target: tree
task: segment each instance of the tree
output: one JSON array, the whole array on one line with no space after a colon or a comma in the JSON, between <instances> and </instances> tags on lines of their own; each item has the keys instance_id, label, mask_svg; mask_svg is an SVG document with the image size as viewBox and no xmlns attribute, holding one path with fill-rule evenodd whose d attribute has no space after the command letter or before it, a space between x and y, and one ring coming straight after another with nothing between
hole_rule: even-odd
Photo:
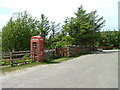
<instances>
[{"instance_id":1,"label":"tree","mask_svg":"<svg viewBox=\"0 0 120 90\"><path fill-rule=\"evenodd\" d=\"M58 35L60 30L60 23L56 24L55 22L51 22L50 29L49 38L47 38L47 46L50 48L54 48L52 44L55 42L56 42L56 35Z\"/></svg>"},{"instance_id":2,"label":"tree","mask_svg":"<svg viewBox=\"0 0 120 90\"><path fill-rule=\"evenodd\" d=\"M50 31L50 27L49 22L47 16L46 18L44 14L42 14L41 17L41 19L38 24L38 27L40 35L45 39L46 39Z\"/></svg>"},{"instance_id":3,"label":"tree","mask_svg":"<svg viewBox=\"0 0 120 90\"><path fill-rule=\"evenodd\" d=\"M54 37L60 30L60 23L56 24L54 23L56 22L51 22L51 26L50 30L51 28L51 33L50 38L54 38Z\"/></svg>"},{"instance_id":4,"label":"tree","mask_svg":"<svg viewBox=\"0 0 120 90\"><path fill-rule=\"evenodd\" d=\"M66 47L68 45L74 44L73 43L75 39L68 35L67 34L66 29L67 31L67 20L66 18L65 25L62 26L62 30L60 30L56 35L55 33L54 38L52 38L53 43L52 44L51 46L55 48L58 47Z\"/></svg>"},{"instance_id":5,"label":"tree","mask_svg":"<svg viewBox=\"0 0 120 90\"><path fill-rule=\"evenodd\" d=\"M65 28L63 28L64 30L62 31L67 32L67 35L70 36L75 39L75 42L72 44L79 45L94 45L99 37L99 33L100 29L104 26L105 20L104 21L102 16L101 18L96 18L99 16L95 14L98 12L94 11L89 13L86 13L86 10L83 9L83 6L81 6L75 14L76 17L67 18L66 21L65 25L63 27Z\"/></svg>"},{"instance_id":6,"label":"tree","mask_svg":"<svg viewBox=\"0 0 120 90\"><path fill-rule=\"evenodd\" d=\"M109 31L103 31L99 33L101 34L100 37L98 45L99 47L104 46L113 46L115 48L120 48L120 40L119 35L120 37L120 32L118 31L114 31L116 30L112 31L108 30Z\"/></svg>"},{"instance_id":7,"label":"tree","mask_svg":"<svg viewBox=\"0 0 120 90\"><path fill-rule=\"evenodd\" d=\"M49 45L48 36L50 31L50 27L49 22L47 16L46 18L44 14L41 14L41 19L42 20L38 21L38 25L37 26L39 31L39 35L43 37L44 39L44 45L46 46L44 46L46 49Z\"/></svg>"},{"instance_id":8,"label":"tree","mask_svg":"<svg viewBox=\"0 0 120 90\"><path fill-rule=\"evenodd\" d=\"M27 11L22 12L24 13L18 12L20 13L15 13L10 19L6 26L3 27L2 32L2 51L5 52L15 51L24 50L29 50L30 48L30 37L39 33L37 32L36 28L37 22L35 19L33 19L31 15L27 13Z\"/></svg>"},{"instance_id":9,"label":"tree","mask_svg":"<svg viewBox=\"0 0 120 90\"><path fill-rule=\"evenodd\" d=\"M51 46L55 48L58 47L67 47L65 46L70 45L74 42L74 38L73 38L69 36L64 36L64 34L62 33L57 33L59 34L55 35L54 41Z\"/></svg>"}]
</instances>

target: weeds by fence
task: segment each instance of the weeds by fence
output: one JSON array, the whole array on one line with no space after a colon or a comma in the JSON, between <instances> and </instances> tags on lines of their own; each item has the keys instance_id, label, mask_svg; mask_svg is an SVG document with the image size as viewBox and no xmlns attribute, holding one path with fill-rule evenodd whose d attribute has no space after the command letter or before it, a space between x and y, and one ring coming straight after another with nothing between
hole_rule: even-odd
<instances>
[{"instance_id":1,"label":"weeds by fence","mask_svg":"<svg viewBox=\"0 0 120 90\"><path fill-rule=\"evenodd\" d=\"M7 65L12 66L16 64L16 65L21 64L25 64L31 62L32 62L32 57L31 59L30 54L34 54L36 52L30 51L19 51L15 52L11 52L7 54L0 54L0 66L4 66ZM35 58L34 56L33 58Z\"/></svg>"}]
</instances>

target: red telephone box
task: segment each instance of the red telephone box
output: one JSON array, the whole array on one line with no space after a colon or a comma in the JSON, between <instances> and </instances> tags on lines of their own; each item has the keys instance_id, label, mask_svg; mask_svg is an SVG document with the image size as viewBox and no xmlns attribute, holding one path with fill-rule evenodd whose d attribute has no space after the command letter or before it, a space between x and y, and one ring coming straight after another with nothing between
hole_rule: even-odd
<instances>
[{"instance_id":1,"label":"red telephone box","mask_svg":"<svg viewBox=\"0 0 120 90\"><path fill-rule=\"evenodd\" d=\"M44 61L44 40L43 40L43 37L40 36L33 36L33 37L32 36L30 41L30 49L31 51L35 51L35 54L34 54L32 52L31 57L33 57L33 56L36 57L36 59L38 62L43 62ZM37 57L36 56L37 56ZM35 58L34 58L35 59Z\"/></svg>"}]
</instances>

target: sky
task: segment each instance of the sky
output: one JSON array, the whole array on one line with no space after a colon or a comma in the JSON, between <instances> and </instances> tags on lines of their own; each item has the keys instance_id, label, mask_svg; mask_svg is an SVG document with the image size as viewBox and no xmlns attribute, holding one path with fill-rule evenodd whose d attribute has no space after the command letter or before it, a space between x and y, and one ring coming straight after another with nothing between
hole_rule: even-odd
<instances>
[{"instance_id":1,"label":"sky","mask_svg":"<svg viewBox=\"0 0 120 90\"><path fill-rule=\"evenodd\" d=\"M101 29L103 30L107 30L109 29L111 30L116 29L117 31L118 27L118 3L120 0L0 0L0 30L2 30L3 26L5 26L9 20L13 13L18 12L22 12L26 10L27 10L29 14L30 14L34 17L37 17L38 19L42 16L40 15L43 14L51 21L55 21L53 22L64 24L63 22L65 21L66 17L74 17L74 14L81 5L83 5L84 9L88 11L86 12L90 12L96 10L97 10L97 16L98 14L100 18L101 17L103 16L104 20L106 20L105 26Z\"/></svg>"}]
</instances>

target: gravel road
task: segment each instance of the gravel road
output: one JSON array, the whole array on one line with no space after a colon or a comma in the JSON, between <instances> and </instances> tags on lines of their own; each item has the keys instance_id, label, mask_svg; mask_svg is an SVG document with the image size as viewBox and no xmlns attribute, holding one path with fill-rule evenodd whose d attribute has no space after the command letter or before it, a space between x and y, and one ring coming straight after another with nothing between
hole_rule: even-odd
<instances>
[{"instance_id":1,"label":"gravel road","mask_svg":"<svg viewBox=\"0 0 120 90\"><path fill-rule=\"evenodd\" d=\"M108 51L104 53L91 54L78 57L77 58L62 62L62 63L53 64L49 65L42 65L36 66L22 70L15 71L7 74L0 77L0 80L2 80L2 87L5 88L118 88L118 52L110 52Z\"/></svg>"}]
</instances>

